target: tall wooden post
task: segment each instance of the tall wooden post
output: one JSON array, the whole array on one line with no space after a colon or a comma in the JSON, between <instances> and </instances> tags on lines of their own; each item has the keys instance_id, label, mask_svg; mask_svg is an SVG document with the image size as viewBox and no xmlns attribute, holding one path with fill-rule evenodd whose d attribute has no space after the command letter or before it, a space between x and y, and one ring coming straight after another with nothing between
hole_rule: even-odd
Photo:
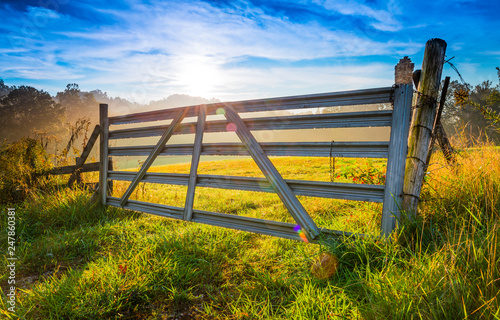
<instances>
[{"instance_id":1,"label":"tall wooden post","mask_svg":"<svg viewBox=\"0 0 500 320\"><path fill-rule=\"evenodd\" d=\"M446 77L443 86L441 93L441 97L435 122L434 131L426 162L428 167L432 155L434 142L437 140L448 164L454 165L456 161L454 154L455 153L454 149L451 145L443 126L441 122L441 117L444 106L446 100L447 90L450 81L450 77ZM418 88L420 77L421 70L416 70L413 75L413 80L416 88Z\"/></svg>"},{"instance_id":2,"label":"tall wooden post","mask_svg":"<svg viewBox=\"0 0 500 320\"><path fill-rule=\"evenodd\" d=\"M396 222L400 217L400 211L403 194L403 181L405 169L405 161L407 154L407 150L408 132L410 123L412 96L412 75L414 65L408 57L404 57L395 67L395 81L396 87L393 94L393 111L389 152L387 166L383 208L382 213L381 229L383 236L388 237L396 226Z\"/></svg>"},{"instance_id":3,"label":"tall wooden post","mask_svg":"<svg viewBox=\"0 0 500 320\"><path fill-rule=\"evenodd\" d=\"M440 39L431 39L426 44L422 66L422 70L415 104L416 103L410 128L410 135L408 143L408 156L406 162L406 168L403 192L403 208L410 218L417 213L419 199L425 173L427 156L432 136L433 127L435 122L437 110L437 101L447 43Z\"/></svg>"},{"instance_id":4,"label":"tall wooden post","mask_svg":"<svg viewBox=\"0 0 500 320\"><path fill-rule=\"evenodd\" d=\"M99 201L104 205L106 205L108 186L107 180L108 174L108 167L109 163L108 158L108 151L109 129L108 106L107 104L99 104L100 128L100 156L99 179Z\"/></svg>"}]
</instances>

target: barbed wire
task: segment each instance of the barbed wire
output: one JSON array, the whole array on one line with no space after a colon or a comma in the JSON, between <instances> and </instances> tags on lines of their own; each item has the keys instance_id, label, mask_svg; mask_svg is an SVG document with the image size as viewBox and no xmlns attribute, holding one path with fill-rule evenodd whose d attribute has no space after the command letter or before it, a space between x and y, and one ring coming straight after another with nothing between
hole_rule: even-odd
<instances>
[{"instance_id":1,"label":"barbed wire","mask_svg":"<svg viewBox=\"0 0 500 320\"><path fill-rule=\"evenodd\" d=\"M463 84L466 85L466 83L465 81L458 70L458 68L452 63L449 61L455 58L455 56L454 56L444 62L444 64L448 63L452 69L456 72L460 79Z\"/></svg>"}]
</instances>

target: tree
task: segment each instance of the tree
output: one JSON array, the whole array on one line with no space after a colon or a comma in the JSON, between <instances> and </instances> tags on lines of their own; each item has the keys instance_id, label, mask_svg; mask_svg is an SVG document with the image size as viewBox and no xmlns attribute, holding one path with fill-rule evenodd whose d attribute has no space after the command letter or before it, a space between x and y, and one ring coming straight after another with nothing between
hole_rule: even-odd
<instances>
[{"instance_id":1,"label":"tree","mask_svg":"<svg viewBox=\"0 0 500 320\"><path fill-rule=\"evenodd\" d=\"M4 83L3 79L0 79L0 98L1 98L7 95L8 93L16 88L15 86L10 87L4 84Z\"/></svg>"},{"instance_id":2,"label":"tree","mask_svg":"<svg viewBox=\"0 0 500 320\"><path fill-rule=\"evenodd\" d=\"M65 90L62 92L57 92L56 99L62 106L66 110L68 122L73 122L80 118L90 118L92 122L96 122L97 116L97 106L98 104L92 93L85 93L80 91L78 84L74 83L67 85Z\"/></svg>"},{"instance_id":3,"label":"tree","mask_svg":"<svg viewBox=\"0 0 500 320\"><path fill-rule=\"evenodd\" d=\"M0 99L0 137L9 140L16 140L22 137L31 136L37 132L46 131L53 133L57 133L63 130L62 121L64 112L60 104L54 101L48 92L28 86L21 86L12 90L5 96Z\"/></svg>"},{"instance_id":4,"label":"tree","mask_svg":"<svg viewBox=\"0 0 500 320\"><path fill-rule=\"evenodd\" d=\"M445 107L443 111L442 122L447 131L457 133L457 129L464 128L469 134L471 138L476 138L485 133L496 144L500 143L500 133L496 124L500 122L494 118L500 113L500 71L498 67L499 84L495 88L491 81L485 81L473 87L469 84L456 81L451 81L448 91Z\"/></svg>"}]
</instances>

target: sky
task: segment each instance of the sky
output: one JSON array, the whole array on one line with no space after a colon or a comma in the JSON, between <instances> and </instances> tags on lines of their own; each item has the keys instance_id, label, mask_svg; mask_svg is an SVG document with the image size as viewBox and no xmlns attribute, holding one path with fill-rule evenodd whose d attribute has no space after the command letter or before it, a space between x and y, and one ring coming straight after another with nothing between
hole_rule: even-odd
<instances>
[{"instance_id":1,"label":"sky","mask_svg":"<svg viewBox=\"0 0 500 320\"><path fill-rule=\"evenodd\" d=\"M388 86L394 83L394 67L401 58L408 55L420 69L426 41L432 38L441 38L447 42L447 56L468 83L476 84L488 79L498 85L496 66L500 67L500 1L393 0L389 1L368 0L230 1L185 1L35 0L31 1L3 0L0 4L0 77L8 85L30 85L54 95L70 83L77 83L83 91L99 89L114 97L118 96L140 103L161 99L173 94L184 94L227 101L317 93ZM446 64L442 75L458 81L458 75Z\"/></svg>"}]
</instances>

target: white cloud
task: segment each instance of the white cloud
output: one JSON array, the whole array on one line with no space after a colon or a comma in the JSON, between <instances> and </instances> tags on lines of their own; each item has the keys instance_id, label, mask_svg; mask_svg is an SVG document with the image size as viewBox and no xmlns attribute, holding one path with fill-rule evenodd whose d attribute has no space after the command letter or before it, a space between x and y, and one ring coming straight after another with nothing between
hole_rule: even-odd
<instances>
[{"instance_id":1,"label":"white cloud","mask_svg":"<svg viewBox=\"0 0 500 320\"><path fill-rule=\"evenodd\" d=\"M380 73L373 73L350 64L346 67L302 67L262 69L237 67L237 62L229 69L228 63L241 61L243 57L257 57L288 62L326 58L339 58L378 55L410 54L420 49L423 45L403 42L378 42L347 31L330 29L315 22L295 23L285 18L268 15L258 8L245 6L226 8L216 8L204 2L191 1L179 2L159 2L152 5L137 4L129 11L109 10L99 10L101 14L107 14L118 23L113 25L99 26L88 26L85 31L69 28L76 21L68 21L65 29L38 29L51 38L33 40L22 49L31 52L28 59L14 58L13 65L23 65L21 69L13 70L8 64L0 62L0 70L30 78L43 79L60 79L66 82L78 82L82 87L99 88L115 96L119 95L141 102L162 98L174 93L180 93L225 99L236 99L295 94L294 90L311 91L332 91L378 85L382 73L381 64L375 67ZM341 14L356 14L370 17L377 23L385 23L381 28L399 25L389 12L362 7L355 10L355 2L344 2L345 6L337 6ZM387 66L391 75L394 66Z\"/></svg>"},{"instance_id":2,"label":"white cloud","mask_svg":"<svg viewBox=\"0 0 500 320\"><path fill-rule=\"evenodd\" d=\"M370 24L373 28L383 31L398 31L403 28L402 24L394 17L395 13L399 14L397 7L394 3L394 1L389 2L387 10L376 9L353 0L314 0L314 2L329 10L333 10L344 15L361 16L370 18L376 20Z\"/></svg>"},{"instance_id":3,"label":"white cloud","mask_svg":"<svg viewBox=\"0 0 500 320\"><path fill-rule=\"evenodd\" d=\"M32 20L35 25L40 26L44 25L44 24L48 23L48 20L53 19L58 19L62 16L60 14L47 8L39 7L28 6L27 9L27 15L30 20Z\"/></svg>"},{"instance_id":4,"label":"white cloud","mask_svg":"<svg viewBox=\"0 0 500 320\"><path fill-rule=\"evenodd\" d=\"M392 49L391 45L358 36L347 31L333 30L313 22L303 24L293 23L286 19L267 15L257 8L222 9L213 7L208 4L200 2L192 3L171 2L151 7L142 5L129 12L107 11L108 14L112 14L121 22L115 26L81 32L62 32L65 36L98 42L99 50L81 53L87 56L116 57L133 50L145 52L156 50L169 55L176 55L180 57L184 55L214 56L227 61L243 56L251 56L292 61L330 57L376 55L390 53Z\"/></svg>"},{"instance_id":5,"label":"white cloud","mask_svg":"<svg viewBox=\"0 0 500 320\"><path fill-rule=\"evenodd\" d=\"M479 54L481 54L491 56L499 56L500 58L500 50L498 51L487 51L479 52Z\"/></svg>"}]
</instances>

